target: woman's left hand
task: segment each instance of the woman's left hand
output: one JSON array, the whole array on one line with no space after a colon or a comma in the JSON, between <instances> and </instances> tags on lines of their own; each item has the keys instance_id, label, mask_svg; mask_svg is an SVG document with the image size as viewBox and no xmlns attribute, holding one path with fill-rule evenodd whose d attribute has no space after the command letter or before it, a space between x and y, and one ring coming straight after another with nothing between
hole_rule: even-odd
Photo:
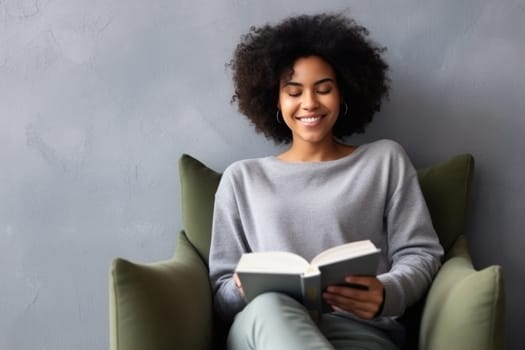
<instances>
[{"instance_id":1,"label":"woman's left hand","mask_svg":"<svg viewBox=\"0 0 525 350\"><path fill-rule=\"evenodd\" d=\"M376 277L368 276L349 276L344 280L350 286L340 285L329 286L323 294L323 299L337 311L347 311L363 319L370 320L377 316L384 301L384 286Z\"/></svg>"}]
</instances>

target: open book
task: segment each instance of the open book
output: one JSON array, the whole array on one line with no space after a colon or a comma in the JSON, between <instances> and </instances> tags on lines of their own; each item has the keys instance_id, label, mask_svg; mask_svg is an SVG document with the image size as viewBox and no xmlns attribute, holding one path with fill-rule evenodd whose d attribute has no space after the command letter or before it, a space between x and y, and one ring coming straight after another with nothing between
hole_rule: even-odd
<instances>
[{"instance_id":1,"label":"open book","mask_svg":"<svg viewBox=\"0 0 525 350\"><path fill-rule=\"evenodd\" d=\"M267 292L279 292L287 294L302 302L310 312L313 318L317 318L321 312L328 312L332 309L322 301L321 294L329 285L345 284L345 277L352 275L364 275L375 276L377 271L380 250L369 240L362 240L340 245L321 252L310 262L295 254L287 252L259 252L243 254L237 265L236 270L243 288L247 303L258 295Z\"/></svg>"}]
</instances>

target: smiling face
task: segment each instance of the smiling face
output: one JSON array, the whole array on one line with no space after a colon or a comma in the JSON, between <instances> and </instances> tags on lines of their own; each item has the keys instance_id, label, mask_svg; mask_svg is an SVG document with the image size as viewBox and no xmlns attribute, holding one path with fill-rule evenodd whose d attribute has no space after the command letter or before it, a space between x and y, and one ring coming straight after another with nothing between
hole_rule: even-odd
<instances>
[{"instance_id":1,"label":"smiling face","mask_svg":"<svg viewBox=\"0 0 525 350\"><path fill-rule=\"evenodd\" d=\"M292 74L284 74L280 83L278 107L282 113L283 119L292 132L292 144L307 143L312 145L333 142L332 129L338 117L341 100L335 74L332 67L328 63L318 56L310 56L298 59L293 63Z\"/></svg>"}]
</instances>

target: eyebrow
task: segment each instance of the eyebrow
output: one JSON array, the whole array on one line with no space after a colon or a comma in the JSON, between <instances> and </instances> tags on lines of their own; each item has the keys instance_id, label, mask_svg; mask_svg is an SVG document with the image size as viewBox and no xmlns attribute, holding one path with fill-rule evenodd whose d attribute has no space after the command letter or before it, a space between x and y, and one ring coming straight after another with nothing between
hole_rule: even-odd
<instances>
[{"instance_id":1,"label":"eyebrow","mask_svg":"<svg viewBox=\"0 0 525 350\"><path fill-rule=\"evenodd\" d=\"M335 83L335 80L331 78L325 78L315 82L314 85L318 85L326 82L330 82ZM303 85L303 84L296 82L291 81L287 81L284 85L285 87L288 86L295 86L302 87Z\"/></svg>"}]
</instances>

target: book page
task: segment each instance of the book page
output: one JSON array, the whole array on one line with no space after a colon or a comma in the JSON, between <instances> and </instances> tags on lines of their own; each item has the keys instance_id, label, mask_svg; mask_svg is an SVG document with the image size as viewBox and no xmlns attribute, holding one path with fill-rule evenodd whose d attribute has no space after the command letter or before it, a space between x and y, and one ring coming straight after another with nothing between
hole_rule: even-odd
<instances>
[{"instance_id":1,"label":"book page","mask_svg":"<svg viewBox=\"0 0 525 350\"><path fill-rule=\"evenodd\" d=\"M301 257L295 254L287 252L258 252L256 253L251 253L243 254L237 266L236 271L239 272L245 272L288 273L299 273L301 274L307 270L309 263Z\"/></svg>"},{"instance_id":2,"label":"book page","mask_svg":"<svg viewBox=\"0 0 525 350\"><path fill-rule=\"evenodd\" d=\"M315 257L314 258L311 263L313 265L318 266L347 259L354 257L365 255L380 250L369 240L358 241L352 242L331 248L322 252Z\"/></svg>"}]
</instances>

